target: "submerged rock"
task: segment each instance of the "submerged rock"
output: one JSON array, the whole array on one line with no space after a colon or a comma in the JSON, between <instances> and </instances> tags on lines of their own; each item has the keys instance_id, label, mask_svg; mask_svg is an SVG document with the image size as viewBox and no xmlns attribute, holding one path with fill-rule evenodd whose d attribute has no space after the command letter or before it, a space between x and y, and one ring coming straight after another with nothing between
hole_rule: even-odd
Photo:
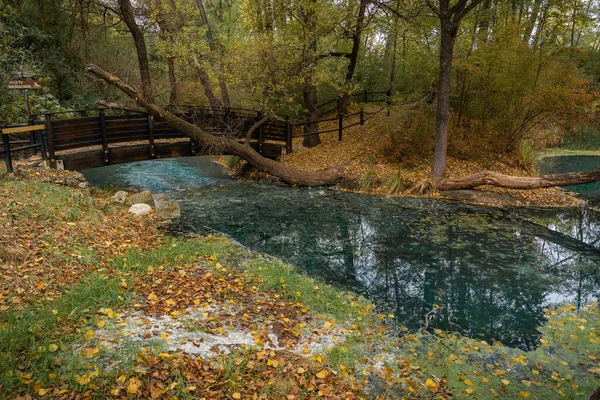
<instances>
[{"instance_id":1,"label":"submerged rock","mask_svg":"<svg viewBox=\"0 0 600 400\"><path fill-rule=\"evenodd\" d=\"M154 201L153 195L151 191L146 190L139 193L132 194L129 198L128 204L131 205L142 203L149 205L151 207L155 207L156 205Z\"/></svg>"},{"instance_id":2,"label":"submerged rock","mask_svg":"<svg viewBox=\"0 0 600 400\"><path fill-rule=\"evenodd\" d=\"M142 203L137 203L139 204L134 204L129 208L129 212L137 216L143 216L149 214L152 210L152 206L151 208L148 204Z\"/></svg>"},{"instance_id":3,"label":"submerged rock","mask_svg":"<svg viewBox=\"0 0 600 400\"><path fill-rule=\"evenodd\" d=\"M171 201L164 201L158 204L156 208L157 216L161 219L168 219L180 217L181 213L179 205L176 201L169 200Z\"/></svg>"}]
</instances>

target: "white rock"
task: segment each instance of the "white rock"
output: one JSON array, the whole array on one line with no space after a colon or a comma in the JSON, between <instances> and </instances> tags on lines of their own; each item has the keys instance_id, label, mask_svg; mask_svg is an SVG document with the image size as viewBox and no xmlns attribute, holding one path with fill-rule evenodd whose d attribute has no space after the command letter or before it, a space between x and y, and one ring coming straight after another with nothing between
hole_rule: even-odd
<instances>
[{"instance_id":1,"label":"white rock","mask_svg":"<svg viewBox=\"0 0 600 400\"><path fill-rule=\"evenodd\" d=\"M124 191L118 191L111 197L111 201L114 202L121 203L125 203L125 200L126 202L128 196L128 192Z\"/></svg>"},{"instance_id":2,"label":"white rock","mask_svg":"<svg viewBox=\"0 0 600 400\"><path fill-rule=\"evenodd\" d=\"M89 187L89 183L87 182L82 182L78 184L78 187L84 189L88 188Z\"/></svg>"},{"instance_id":3,"label":"white rock","mask_svg":"<svg viewBox=\"0 0 600 400\"><path fill-rule=\"evenodd\" d=\"M137 216L142 216L151 213L152 209L153 208L148 205L143 203L136 203L138 204L134 204L129 208L129 212Z\"/></svg>"}]
</instances>

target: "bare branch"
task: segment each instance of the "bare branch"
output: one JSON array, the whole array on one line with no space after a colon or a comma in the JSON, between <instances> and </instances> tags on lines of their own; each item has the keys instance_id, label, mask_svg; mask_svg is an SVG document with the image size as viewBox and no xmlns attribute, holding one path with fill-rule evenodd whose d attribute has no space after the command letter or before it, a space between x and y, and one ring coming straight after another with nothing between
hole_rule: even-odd
<instances>
[{"instance_id":1,"label":"bare branch","mask_svg":"<svg viewBox=\"0 0 600 400\"><path fill-rule=\"evenodd\" d=\"M483 0L472 0L470 4L460 11L453 16L453 21L455 24L459 22L467 15L477 6L481 3L482 3Z\"/></svg>"},{"instance_id":2,"label":"bare branch","mask_svg":"<svg viewBox=\"0 0 600 400\"><path fill-rule=\"evenodd\" d=\"M439 9L435 7L431 0L425 0L429 8L439 17L441 17L441 14Z\"/></svg>"},{"instance_id":3,"label":"bare branch","mask_svg":"<svg viewBox=\"0 0 600 400\"><path fill-rule=\"evenodd\" d=\"M244 144L245 145L249 146L252 134L262 125L270 119L270 117L268 116L264 116L264 117L255 123L248 131L245 139Z\"/></svg>"},{"instance_id":4,"label":"bare branch","mask_svg":"<svg viewBox=\"0 0 600 400\"><path fill-rule=\"evenodd\" d=\"M449 15L452 15L457 13L461 11L469 0L459 0L455 5L451 7L449 11Z\"/></svg>"}]
</instances>

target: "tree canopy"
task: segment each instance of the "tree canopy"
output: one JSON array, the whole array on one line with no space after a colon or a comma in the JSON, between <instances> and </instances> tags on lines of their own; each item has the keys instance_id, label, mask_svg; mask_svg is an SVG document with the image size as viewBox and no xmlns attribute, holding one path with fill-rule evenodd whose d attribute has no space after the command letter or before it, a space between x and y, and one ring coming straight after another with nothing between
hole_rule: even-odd
<instances>
[{"instance_id":1,"label":"tree canopy","mask_svg":"<svg viewBox=\"0 0 600 400\"><path fill-rule=\"evenodd\" d=\"M31 70L46 87L31 97L34 113L92 106L97 99L125 102L124 94L95 80L85 72L85 64L95 64L133 86L141 87L143 95L159 104L233 106L284 113L300 120L316 120L320 103L340 96L344 110L350 93L356 90L393 90L396 103L417 103L421 112L437 101L437 128L428 125L418 144L420 153L440 156L449 152L460 157L477 157L479 153L500 155L521 152L525 146L542 146L593 115L600 72L595 61L600 55L599 2L592 0L559 1L555 0L277 0L2 0L0 10L0 52L1 80L8 81L11 71ZM0 123L16 123L25 119L23 93L0 87ZM434 179L444 178L445 165L434 163ZM318 135L307 135L303 145L312 147L320 142ZM304 131L309 134L318 128L308 123ZM550 127L541 138L538 127ZM440 135L443 130L449 135L442 141Z\"/></svg>"}]
</instances>

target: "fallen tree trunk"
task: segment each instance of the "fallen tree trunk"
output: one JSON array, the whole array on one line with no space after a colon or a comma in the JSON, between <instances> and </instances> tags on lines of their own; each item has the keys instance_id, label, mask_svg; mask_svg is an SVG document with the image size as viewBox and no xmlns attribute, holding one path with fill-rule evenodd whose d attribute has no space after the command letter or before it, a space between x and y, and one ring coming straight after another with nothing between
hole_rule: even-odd
<instances>
[{"instance_id":1,"label":"fallen tree trunk","mask_svg":"<svg viewBox=\"0 0 600 400\"><path fill-rule=\"evenodd\" d=\"M435 185L438 190L445 191L471 189L481 186L487 185L511 189L526 190L545 188L560 186L568 186L596 182L600 181L600 169L594 170L541 176L537 177L528 177L512 176L490 171L485 171L464 177L454 178L448 178L438 181Z\"/></svg>"},{"instance_id":2,"label":"fallen tree trunk","mask_svg":"<svg viewBox=\"0 0 600 400\"><path fill-rule=\"evenodd\" d=\"M265 158L250 147L225 137L211 135L205 132L197 126L186 121L174 115L168 111L141 96L134 88L109 73L94 65L87 65L87 71L119 89L134 101L146 112L158 120L164 121L187 136L192 138L198 142L200 146L217 154L229 154L237 156L245 160L259 171L275 176L288 183L306 186L318 186L333 185L346 181L357 181L359 178L346 174L342 166L328 169L317 172L310 172L288 167L278 162ZM100 103L106 106L123 109L127 107L105 102Z\"/></svg>"}]
</instances>

